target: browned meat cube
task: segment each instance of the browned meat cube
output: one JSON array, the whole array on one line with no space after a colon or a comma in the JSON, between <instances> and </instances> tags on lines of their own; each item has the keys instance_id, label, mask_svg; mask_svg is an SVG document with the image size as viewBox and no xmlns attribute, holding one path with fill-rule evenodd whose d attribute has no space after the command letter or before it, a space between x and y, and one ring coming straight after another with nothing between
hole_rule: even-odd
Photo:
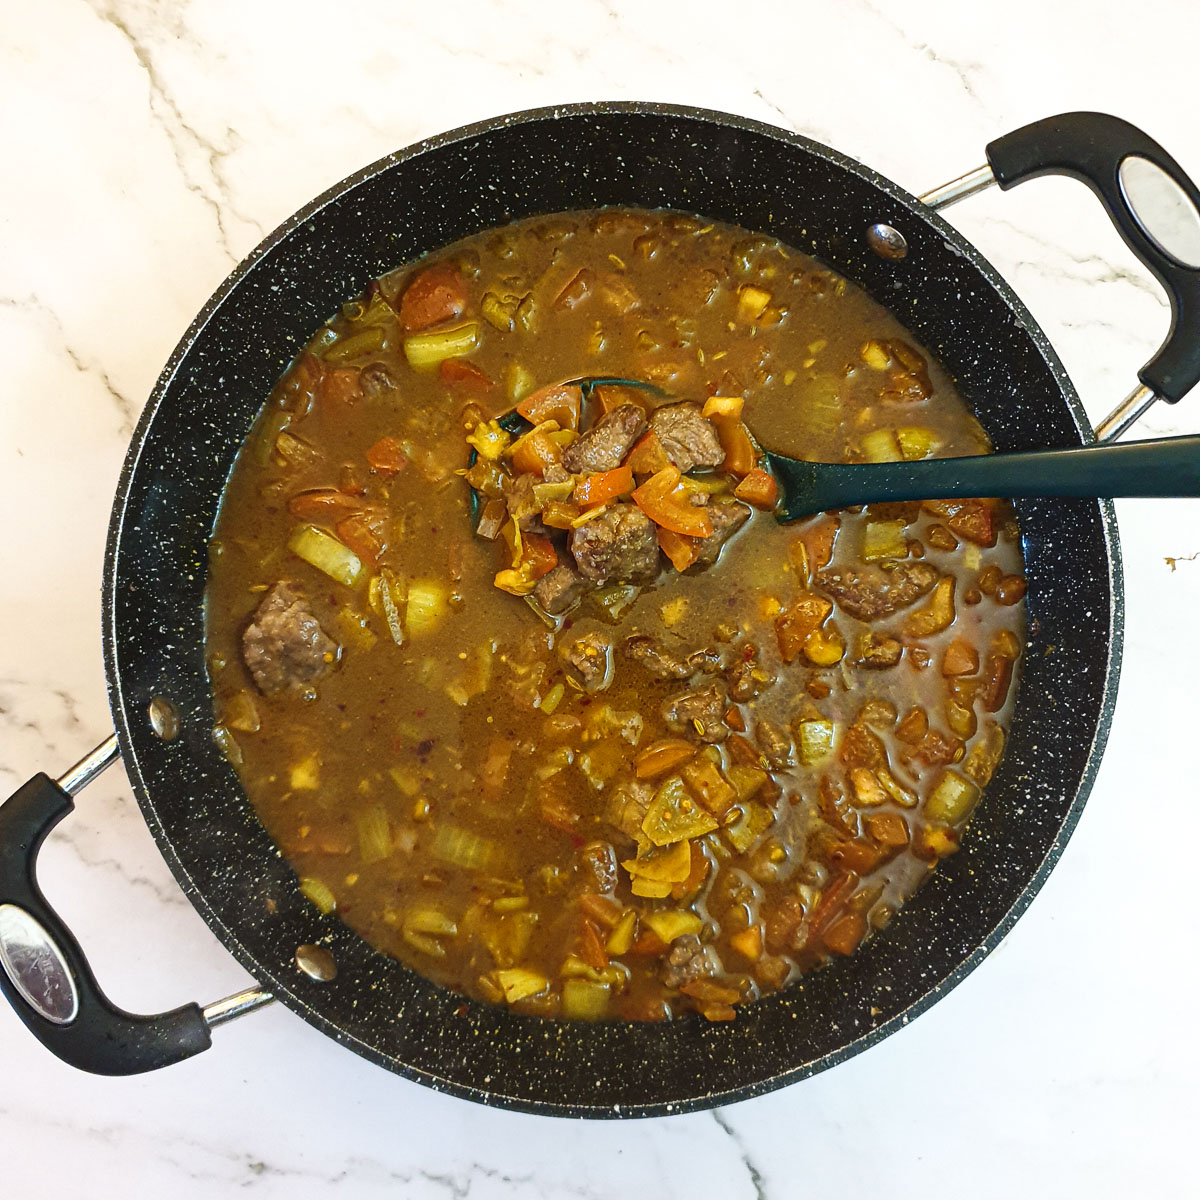
<instances>
[{"instance_id":1,"label":"browned meat cube","mask_svg":"<svg viewBox=\"0 0 1200 1200\"><path fill-rule=\"evenodd\" d=\"M570 609L587 589L587 582L567 563L560 563L540 579L535 585L532 595L537 604L547 613L553 615L560 615Z\"/></svg>"},{"instance_id":2,"label":"browned meat cube","mask_svg":"<svg viewBox=\"0 0 1200 1200\"><path fill-rule=\"evenodd\" d=\"M817 586L832 596L840 608L852 616L868 622L893 614L931 591L940 577L938 570L928 562L914 561L831 569L819 572L815 578Z\"/></svg>"},{"instance_id":3,"label":"browned meat cube","mask_svg":"<svg viewBox=\"0 0 1200 1200\"><path fill-rule=\"evenodd\" d=\"M673 942L669 953L660 970L660 977L667 988L678 988L688 983L715 975L719 966L711 948L703 946L698 936L694 934L684 934Z\"/></svg>"},{"instance_id":4,"label":"browned meat cube","mask_svg":"<svg viewBox=\"0 0 1200 1200\"><path fill-rule=\"evenodd\" d=\"M877 670L889 669L898 664L902 655L903 646L897 639L886 634L869 632L863 635L859 641L856 662L858 666L868 669Z\"/></svg>"},{"instance_id":5,"label":"browned meat cube","mask_svg":"<svg viewBox=\"0 0 1200 1200\"><path fill-rule=\"evenodd\" d=\"M709 536L698 540L697 545L698 555L695 565L710 565L716 561L725 542L742 527L749 518L752 511L748 505L736 500L720 500L709 505L707 510L712 521L713 531Z\"/></svg>"},{"instance_id":6,"label":"browned meat cube","mask_svg":"<svg viewBox=\"0 0 1200 1200\"><path fill-rule=\"evenodd\" d=\"M724 461L724 453L715 426L701 415L700 406L692 402L682 402L657 408L651 415L650 427L657 435L667 455L684 474L696 467L716 467Z\"/></svg>"},{"instance_id":7,"label":"browned meat cube","mask_svg":"<svg viewBox=\"0 0 1200 1200\"><path fill-rule=\"evenodd\" d=\"M620 406L607 413L584 434L568 446L563 456L563 466L571 473L589 473L610 470L620 466L629 450L646 429L647 425L644 411L639 406L630 404Z\"/></svg>"},{"instance_id":8,"label":"browned meat cube","mask_svg":"<svg viewBox=\"0 0 1200 1200\"><path fill-rule=\"evenodd\" d=\"M628 582L647 582L657 575L659 567L659 549L655 527L652 521L633 504L618 503L610 506L598 517L588 521L571 532L570 549L580 572L585 578L597 582L616 580Z\"/></svg>"},{"instance_id":9,"label":"browned meat cube","mask_svg":"<svg viewBox=\"0 0 1200 1200\"><path fill-rule=\"evenodd\" d=\"M723 684L713 681L697 689L686 691L664 702L661 709L664 721L672 730L696 733L703 742L713 743L723 741L729 732L724 720L727 703Z\"/></svg>"},{"instance_id":10,"label":"browned meat cube","mask_svg":"<svg viewBox=\"0 0 1200 1200\"><path fill-rule=\"evenodd\" d=\"M611 683L613 666L612 641L600 632L590 632L582 635L560 646L560 652L568 670L587 692L604 690Z\"/></svg>"},{"instance_id":11,"label":"browned meat cube","mask_svg":"<svg viewBox=\"0 0 1200 1200\"><path fill-rule=\"evenodd\" d=\"M510 514L522 531L541 531L542 527L540 517L541 509L534 495L533 487L537 480L533 474L524 473L513 477L505 476L502 484L505 503Z\"/></svg>"},{"instance_id":12,"label":"browned meat cube","mask_svg":"<svg viewBox=\"0 0 1200 1200\"><path fill-rule=\"evenodd\" d=\"M769 719L763 718L758 721L755 728L755 739L764 756L772 767L779 768L792 764L793 760L792 753L793 745L791 736L784 728Z\"/></svg>"},{"instance_id":13,"label":"browned meat cube","mask_svg":"<svg viewBox=\"0 0 1200 1200\"><path fill-rule=\"evenodd\" d=\"M338 659L340 648L324 631L301 594L293 584L281 580L265 595L243 637L243 658L258 688L267 695L300 690L318 680Z\"/></svg>"}]
</instances>

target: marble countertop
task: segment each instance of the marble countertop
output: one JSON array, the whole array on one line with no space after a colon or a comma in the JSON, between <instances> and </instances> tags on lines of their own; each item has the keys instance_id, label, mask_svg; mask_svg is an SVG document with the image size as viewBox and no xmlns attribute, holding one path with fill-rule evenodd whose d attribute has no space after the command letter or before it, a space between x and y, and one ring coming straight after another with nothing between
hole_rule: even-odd
<instances>
[{"instance_id":1,"label":"marble countertop","mask_svg":"<svg viewBox=\"0 0 1200 1200\"><path fill-rule=\"evenodd\" d=\"M1 5L0 120L6 151L0 209L0 727L0 784L6 792L40 768L56 775L110 732L99 640L101 558L111 498L135 418L179 335L233 265L290 212L352 170L413 140L502 111L590 98L654 99L710 106L780 124L836 146L919 192L981 163L988 139L1042 115L1085 107L1116 112L1144 127L1200 177L1200 132L1191 85L1200 14L1193 0L1147 0L1137 7L1079 0L771 2L673 5L613 0L336 5L225 0L44 0ZM1060 866L1001 948L954 992L901 1033L818 1078L720 1111L635 1123L570 1123L488 1110L408 1083L354 1057L278 1006L218 1033L212 1051L167 1072L126 1079L91 1078L57 1063L0 1009L0 1148L5 1194L17 1197L215 1195L493 1198L868 1195L1062 1196L1181 1195L1195 1190L1192 1143L1200 1044L1192 1009L1200 974L1189 920L1197 770L1192 758L1200 652L1185 615L1200 610L1200 507L1188 500L1119 502L1128 594L1126 658L1111 742L1093 795ZM112 999L138 1012L215 999L250 982L178 891L117 767L89 789L42 854L42 886L78 934ZM1049 179L967 202L949 215L1017 288L1060 352L1095 420L1122 397L1167 328L1166 302L1081 186ZM1147 416L1145 435L1193 432L1200 425L1200 398Z\"/></svg>"}]
</instances>

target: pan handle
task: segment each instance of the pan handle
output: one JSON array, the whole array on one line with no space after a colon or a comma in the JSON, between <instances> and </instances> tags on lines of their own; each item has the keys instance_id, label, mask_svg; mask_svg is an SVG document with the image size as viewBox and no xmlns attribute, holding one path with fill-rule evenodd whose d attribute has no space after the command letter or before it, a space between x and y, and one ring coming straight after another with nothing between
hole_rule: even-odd
<instances>
[{"instance_id":1,"label":"pan handle","mask_svg":"<svg viewBox=\"0 0 1200 1200\"><path fill-rule=\"evenodd\" d=\"M1165 342L1137 375L1143 387L1158 398L1174 404L1200 381L1200 191L1182 168L1160 145L1138 128L1112 115L1075 111L1031 123L988 144L986 157L996 183L1005 190L1034 177L1060 173L1083 181L1097 194L1125 243L1163 286L1170 300L1171 325ZM1170 208L1166 213L1145 203L1146 187L1155 188Z\"/></svg>"},{"instance_id":2,"label":"pan handle","mask_svg":"<svg viewBox=\"0 0 1200 1200\"><path fill-rule=\"evenodd\" d=\"M195 1003L156 1016L133 1015L114 1005L101 990L77 941L43 896L36 879L36 858L47 835L75 806L71 796L118 756L115 736L56 782L44 774L36 775L0 806L0 990L38 1040L60 1059L80 1069L100 1075L132 1075L170 1065L210 1048L212 1026L270 1001L270 994L255 990L202 1009Z\"/></svg>"}]
</instances>

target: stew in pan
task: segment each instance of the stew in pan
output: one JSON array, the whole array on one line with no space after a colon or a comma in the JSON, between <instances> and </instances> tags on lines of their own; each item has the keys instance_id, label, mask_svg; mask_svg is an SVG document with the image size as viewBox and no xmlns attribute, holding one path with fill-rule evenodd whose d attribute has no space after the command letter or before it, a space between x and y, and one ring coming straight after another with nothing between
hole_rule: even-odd
<instances>
[{"instance_id":1,"label":"stew in pan","mask_svg":"<svg viewBox=\"0 0 1200 1200\"><path fill-rule=\"evenodd\" d=\"M560 1018L658 1020L689 1010L719 1021L882 928L957 840L1003 752L1026 616L1018 533L1009 506L993 500L874 506L781 526L773 519L774 482L758 463L758 444L810 460L879 461L988 452L987 438L944 372L883 307L808 256L747 231L676 213L606 210L532 219L468 239L376 281L321 329L278 384L234 466L212 542L206 633L221 746L312 903L434 981L520 1012ZM604 376L646 381L647 388L575 382ZM527 420L522 433L496 420L514 407Z\"/></svg>"}]
</instances>

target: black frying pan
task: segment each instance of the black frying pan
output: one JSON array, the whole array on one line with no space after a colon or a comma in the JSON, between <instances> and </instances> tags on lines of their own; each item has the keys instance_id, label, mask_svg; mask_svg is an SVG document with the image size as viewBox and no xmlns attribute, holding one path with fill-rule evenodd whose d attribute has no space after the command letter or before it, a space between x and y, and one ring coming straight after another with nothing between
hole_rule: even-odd
<instances>
[{"instance_id":1,"label":"black frying pan","mask_svg":"<svg viewBox=\"0 0 1200 1200\"><path fill-rule=\"evenodd\" d=\"M1090 440L1090 426L1059 361L1026 309L986 262L931 206L988 180L984 171L925 203L831 149L766 125L706 111L640 104L606 104L527 112L459 130L383 160L330 190L265 241L206 305L168 363L136 429L113 508L104 578L104 658L117 735L56 784L40 774L0 807L0 986L26 1025L60 1058L89 1071L120 1075L164 1066L208 1048L212 1026L275 998L354 1051L413 1080L488 1104L578 1117L649 1115L706 1107L776 1088L848 1058L912 1018L958 983L999 941L1042 885L1079 816L1098 767L1115 699L1122 633L1120 554L1111 504L1092 500L1018 501L1029 587L1030 638L1008 752L963 842L889 927L858 951L717 1025L690 1016L668 1024L570 1023L518 1017L436 988L306 902L211 738L214 717L202 646L206 544L233 459L270 388L313 330L375 275L463 236L528 215L609 204L686 209L762 231L812 253L886 304L943 361L1000 451L1070 446ZM135 793L162 852L191 902L261 986L223 1003L135 1017L110 1005L33 879L38 846L72 806L70 796L117 755L118 743ZM1114 429L1156 396L1174 402L1200 377L1200 271L1176 261L1147 236L1125 201L1118 166L1130 154L1159 165L1199 210L1200 194L1158 145L1116 118L1079 113L1030 126L989 146L990 169L1003 188L1045 171L1076 175L1097 190L1125 239L1170 291L1173 333L1112 425Z\"/></svg>"}]
</instances>

